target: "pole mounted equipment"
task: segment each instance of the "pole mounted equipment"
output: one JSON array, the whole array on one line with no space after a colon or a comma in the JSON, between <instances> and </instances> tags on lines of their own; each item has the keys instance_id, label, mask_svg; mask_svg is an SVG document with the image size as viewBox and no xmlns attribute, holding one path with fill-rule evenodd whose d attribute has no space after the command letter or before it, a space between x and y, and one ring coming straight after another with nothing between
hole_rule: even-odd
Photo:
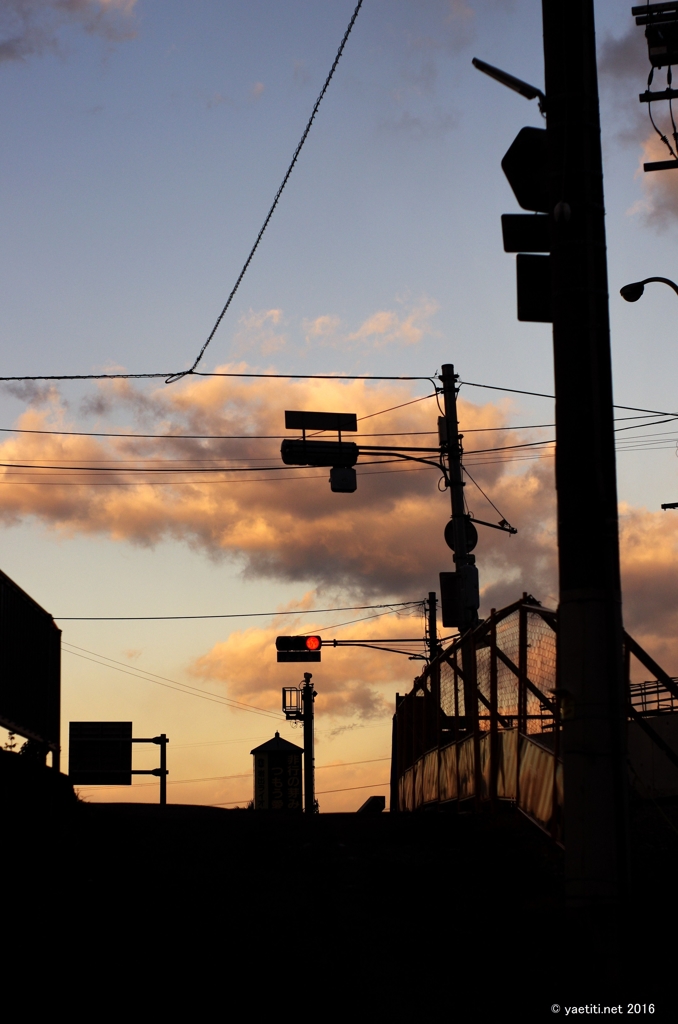
<instances>
[{"instance_id":1,"label":"pole mounted equipment","mask_svg":"<svg viewBox=\"0 0 678 1024\"><path fill-rule=\"evenodd\" d=\"M617 496L602 163L593 0L542 0L546 107L545 166L542 172L548 198L542 202L540 191L530 198L531 209L541 211L547 226L521 236L520 221L505 230L505 249L517 252L519 319L553 322L559 570L558 661L559 687L570 695L572 713L563 723L566 897L570 908L586 914L593 934L606 937L590 955L599 956L602 946L612 946L618 934L608 927L623 906L628 883L628 777L626 759L626 711ZM678 12L675 2L633 9L638 18L649 18L670 42ZM517 139L516 169L521 189L536 179L536 157L520 159L521 147ZM671 45L664 54L650 54L656 65L670 64L666 82L670 89ZM582 416L582 409L596 409L594 420ZM677 164L676 153L664 135L659 133ZM597 539L595 554L589 545L592 533ZM524 196L514 189L521 205Z\"/></svg>"},{"instance_id":2,"label":"pole mounted equipment","mask_svg":"<svg viewBox=\"0 0 678 1024\"><path fill-rule=\"evenodd\" d=\"M540 112L545 116L546 110L546 97L541 90L506 72L477 58L473 58L472 63L477 69L529 100L537 98Z\"/></svg>"},{"instance_id":3,"label":"pole mounted equipment","mask_svg":"<svg viewBox=\"0 0 678 1024\"><path fill-rule=\"evenodd\" d=\"M649 277L642 281L629 283L620 289L620 295L628 302L635 302L639 300L644 293L644 288L646 284L656 282L663 283L669 286L678 294L678 285L671 280L663 277Z\"/></svg>"},{"instance_id":4,"label":"pole mounted equipment","mask_svg":"<svg viewBox=\"0 0 678 1024\"><path fill-rule=\"evenodd\" d=\"M299 687L282 687L282 708L287 720L303 722L304 744L303 753L304 761L304 813L317 813L318 807L315 797L314 778L314 701L317 694L311 683L312 674L305 671L303 684Z\"/></svg>"},{"instance_id":5,"label":"pole mounted equipment","mask_svg":"<svg viewBox=\"0 0 678 1024\"><path fill-rule=\"evenodd\" d=\"M632 7L632 13L638 26L644 26L648 49L648 55L651 67L645 92L639 94L639 102L647 104L649 117L653 128L667 149L671 159L644 163L644 172L651 172L678 168L678 132L672 106L672 101L678 97L678 90L672 89L672 66L678 63L678 2L673 1ZM666 134L657 126L652 113L652 103L668 101L673 145ZM666 89L651 92L655 70L666 68Z\"/></svg>"},{"instance_id":6,"label":"pole mounted equipment","mask_svg":"<svg viewBox=\"0 0 678 1024\"><path fill-rule=\"evenodd\" d=\"M552 322L550 256L550 240L549 215L551 209L549 187L547 130L542 128L528 126L521 129L501 161L501 166L520 206L533 214L506 214L501 217L504 251L516 254L517 319L524 322ZM546 115L546 98L540 90L474 58L474 66L503 84L529 99L539 97L540 112Z\"/></svg>"}]
</instances>

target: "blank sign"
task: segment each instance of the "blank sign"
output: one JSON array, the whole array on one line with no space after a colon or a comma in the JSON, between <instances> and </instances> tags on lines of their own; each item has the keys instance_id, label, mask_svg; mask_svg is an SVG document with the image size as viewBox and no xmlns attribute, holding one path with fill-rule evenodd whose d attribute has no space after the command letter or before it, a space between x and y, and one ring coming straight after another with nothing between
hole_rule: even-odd
<instances>
[{"instance_id":1,"label":"blank sign","mask_svg":"<svg viewBox=\"0 0 678 1024\"><path fill-rule=\"evenodd\" d=\"M132 751L132 722L71 722L69 732L69 778L74 785L131 785Z\"/></svg>"}]
</instances>

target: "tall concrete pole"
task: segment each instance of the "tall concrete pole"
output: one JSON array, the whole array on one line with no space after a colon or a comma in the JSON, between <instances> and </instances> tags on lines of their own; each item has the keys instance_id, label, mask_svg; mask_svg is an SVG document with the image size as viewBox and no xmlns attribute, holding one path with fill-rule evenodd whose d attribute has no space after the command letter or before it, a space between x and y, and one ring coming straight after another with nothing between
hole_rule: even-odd
<instances>
[{"instance_id":1,"label":"tall concrete pole","mask_svg":"<svg viewBox=\"0 0 678 1024\"><path fill-rule=\"evenodd\" d=\"M542 0L549 158L553 331L556 407L556 471L560 589L559 618L559 686L562 692L565 787L565 846L567 895L570 907L608 907L621 901L627 881L627 783L625 759L626 720L622 644L622 621L604 205L593 0Z\"/></svg>"},{"instance_id":2,"label":"tall concrete pole","mask_svg":"<svg viewBox=\"0 0 678 1024\"><path fill-rule=\"evenodd\" d=\"M458 625L462 633L478 624L478 578L474 555L468 552L466 528L466 518L464 502L464 485L461 460L462 452L461 439L458 428L456 375L452 364L442 364L440 378L442 383L445 415L445 442L447 450L454 543L454 559L456 572L463 577L466 599L465 620Z\"/></svg>"}]
</instances>

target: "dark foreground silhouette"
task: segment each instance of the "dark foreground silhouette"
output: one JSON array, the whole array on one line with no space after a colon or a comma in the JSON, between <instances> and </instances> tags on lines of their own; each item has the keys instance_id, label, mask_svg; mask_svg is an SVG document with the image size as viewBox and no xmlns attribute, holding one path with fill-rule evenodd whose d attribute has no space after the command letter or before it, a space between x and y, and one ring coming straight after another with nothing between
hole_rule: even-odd
<instances>
[{"instance_id":1,"label":"dark foreground silhouette","mask_svg":"<svg viewBox=\"0 0 678 1024\"><path fill-rule=\"evenodd\" d=\"M320 1020L377 1013L394 1020L434 1012L452 1020L554 1020L551 1005L654 1003L654 1019L675 1019L677 1002L670 983L676 900L673 881L678 851L678 808L675 803L634 805L635 857L633 891L622 916L590 921L563 911L562 851L510 807L498 816L438 812L406 815L326 814L310 817L185 805L89 804L75 801L64 777L55 780L52 772L11 784L0 763L6 918L13 922L12 954L56 971L57 989L103 987L112 1002L132 992L135 1005L193 1002L192 1015L202 1018L215 997L238 1019L255 1017L285 1003Z\"/></svg>"}]
</instances>

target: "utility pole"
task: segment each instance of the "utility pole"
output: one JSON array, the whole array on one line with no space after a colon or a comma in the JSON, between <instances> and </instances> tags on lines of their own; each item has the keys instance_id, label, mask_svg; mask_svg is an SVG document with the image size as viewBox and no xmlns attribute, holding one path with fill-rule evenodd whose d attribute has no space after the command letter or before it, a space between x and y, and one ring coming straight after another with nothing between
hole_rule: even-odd
<instances>
[{"instance_id":1,"label":"utility pole","mask_svg":"<svg viewBox=\"0 0 678 1024\"><path fill-rule=\"evenodd\" d=\"M463 620L457 624L462 634L478 624L478 573L475 563L475 556L468 551L467 528L467 520L464 503L464 485L461 460L462 454L461 440L458 429L456 377L453 364L442 364L440 378L442 382L445 414L444 421L444 434L441 441L447 452L453 528L455 571L461 578L460 590L464 611Z\"/></svg>"},{"instance_id":2,"label":"utility pole","mask_svg":"<svg viewBox=\"0 0 678 1024\"><path fill-rule=\"evenodd\" d=\"M311 683L312 673L304 673L304 682L301 693L303 712L304 764L304 811L308 814L315 814L314 763L314 701L316 694Z\"/></svg>"},{"instance_id":3,"label":"utility pole","mask_svg":"<svg viewBox=\"0 0 678 1024\"><path fill-rule=\"evenodd\" d=\"M544 41L550 210L550 246L556 410L556 480L558 503L559 600L558 683L562 698L565 787L565 861L567 899L570 907L600 911L594 920L612 922L614 915L605 912L621 902L627 883L626 697L624 687L617 500L603 186L593 0L542 0Z\"/></svg>"}]
</instances>

